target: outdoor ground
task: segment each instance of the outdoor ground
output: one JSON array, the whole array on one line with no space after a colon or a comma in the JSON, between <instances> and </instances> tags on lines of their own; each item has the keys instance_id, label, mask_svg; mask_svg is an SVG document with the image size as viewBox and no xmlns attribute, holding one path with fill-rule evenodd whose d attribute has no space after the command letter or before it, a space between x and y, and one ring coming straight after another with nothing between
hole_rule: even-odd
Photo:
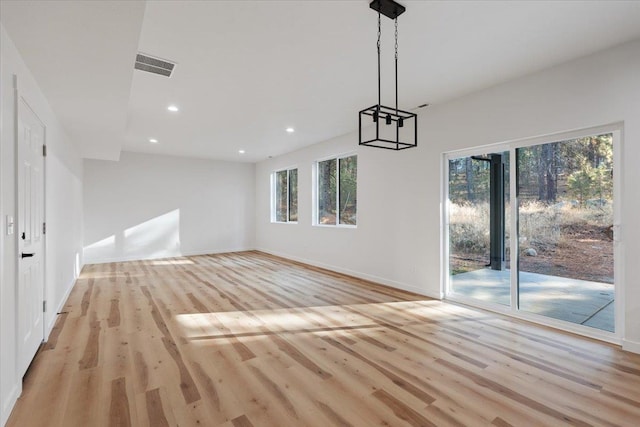
<instances>
[{"instance_id":1,"label":"outdoor ground","mask_svg":"<svg viewBox=\"0 0 640 427\"><path fill-rule=\"evenodd\" d=\"M613 243L608 232L608 228L591 224L584 224L580 227L573 225L564 225L561 230L562 238L559 244L542 248L536 248L537 256L520 255L520 270L528 272L613 284ZM483 255L457 252L451 254L451 270L454 274L484 268L489 261L489 254ZM507 268L511 267L507 263Z\"/></svg>"}]
</instances>

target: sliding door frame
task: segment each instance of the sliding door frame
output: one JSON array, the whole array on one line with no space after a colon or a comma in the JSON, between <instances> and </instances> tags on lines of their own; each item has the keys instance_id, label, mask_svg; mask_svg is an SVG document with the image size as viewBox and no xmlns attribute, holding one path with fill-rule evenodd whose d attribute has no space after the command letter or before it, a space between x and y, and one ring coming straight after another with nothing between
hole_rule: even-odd
<instances>
[{"instance_id":1,"label":"sliding door frame","mask_svg":"<svg viewBox=\"0 0 640 427\"><path fill-rule=\"evenodd\" d=\"M517 318L596 339L621 345L624 332L624 244L621 213L623 180L622 166L624 130L622 121L606 125L510 141L442 153L441 220L441 293L444 299L450 301L508 315ZM537 314L520 311L518 305L518 276L519 268L512 268L519 265L518 240L518 210L519 202L517 194L517 166L516 149L601 134L611 133L613 137L613 176L614 186L613 190L614 270L614 289L615 333L552 318ZM450 210L449 191L449 160L487 153L504 152L509 152L510 233L509 241L510 249L510 306L493 303L453 294L450 279L449 214Z\"/></svg>"}]
</instances>

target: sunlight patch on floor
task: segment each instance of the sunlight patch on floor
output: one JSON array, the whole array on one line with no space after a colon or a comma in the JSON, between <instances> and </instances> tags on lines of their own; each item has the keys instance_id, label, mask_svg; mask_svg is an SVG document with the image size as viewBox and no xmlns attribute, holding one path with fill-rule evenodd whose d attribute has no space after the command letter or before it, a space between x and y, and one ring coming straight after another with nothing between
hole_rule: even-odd
<instances>
[{"instance_id":1,"label":"sunlight patch on floor","mask_svg":"<svg viewBox=\"0 0 640 427\"><path fill-rule=\"evenodd\" d=\"M364 311L369 315L374 316L378 315L382 319L391 315L394 310L400 317L404 311L422 310L426 307L410 307L416 301L366 304L301 307L305 313L297 313L288 308L269 310L236 311L188 314L181 314L173 316L184 337L191 340L210 339L237 336L246 339L256 339L267 333L299 333L304 332L323 333L338 330L368 329L382 327L369 318L349 310L354 309ZM438 312L434 310L427 314L434 319L450 317L449 313Z\"/></svg>"},{"instance_id":2,"label":"sunlight patch on floor","mask_svg":"<svg viewBox=\"0 0 640 427\"><path fill-rule=\"evenodd\" d=\"M195 263L194 262L188 259L170 259L166 260L153 260L145 263L145 265L158 266L182 265L192 265Z\"/></svg>"}]
</instances>

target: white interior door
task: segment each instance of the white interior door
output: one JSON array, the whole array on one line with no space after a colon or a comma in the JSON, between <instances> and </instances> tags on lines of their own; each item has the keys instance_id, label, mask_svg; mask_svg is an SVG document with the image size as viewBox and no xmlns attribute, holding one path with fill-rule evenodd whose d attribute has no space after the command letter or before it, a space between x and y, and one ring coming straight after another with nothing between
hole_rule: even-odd
<instances>
[{"instance_id":1,"label":"white interior door","mask_svg":"<svg viewBox=\"0 0 640 427\"><path fill-rule=\"evenodd\" d=\"M17 309L18 343L18 366L21 376L25 373L44 337L44 315L43 311L44 291L44 238L43 234L44 212L44 163L43 148L45 141L45 127L24 100L20 99L18 110L18 152L17 174L18 196L18 303Z\"/></svg>"}]
</instances>

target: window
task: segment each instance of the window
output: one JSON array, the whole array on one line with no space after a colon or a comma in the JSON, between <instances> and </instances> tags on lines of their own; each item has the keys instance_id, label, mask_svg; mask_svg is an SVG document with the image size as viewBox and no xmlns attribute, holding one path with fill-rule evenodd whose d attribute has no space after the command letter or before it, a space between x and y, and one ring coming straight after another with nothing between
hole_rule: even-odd
<instances>
[{"instance_id":1,"label":"window","mask_svg":"<svg viewBox=\"0 0 640 427\"><path fill-rule=\"evenodd\" d=\"M298 218L298 200L297 196L298 188L298 169L287 169L273 172L273 197L272 222L297 222Z\"/></svg>"},{"instance_id":2,"label":"window","mask_svg":"<svg viewBox=\"0 0 640 427\"><path fill-rule=\"evenodd\" d=\"M344 225L355 226L357 222L357 155L339 157L317 162L316 169L317 174L316 201L316 225Z\"/></svg>"},{"instance_id":3,"label":"window","mask_svg":"<svg viewBox=\"0 0 640 427\"><path fill-rule=\"evenodd\" d=\"M619 293L619 276L616 265L620 247L614 243L615 226L620 223L619 207L620 130L614 125L470 149L446 154L443 202L444 233L443 250L446 297L473 304L495 307L499 310L600 338L605 334L619 334L624 308Z\"/></svg>"}]
</instances>

